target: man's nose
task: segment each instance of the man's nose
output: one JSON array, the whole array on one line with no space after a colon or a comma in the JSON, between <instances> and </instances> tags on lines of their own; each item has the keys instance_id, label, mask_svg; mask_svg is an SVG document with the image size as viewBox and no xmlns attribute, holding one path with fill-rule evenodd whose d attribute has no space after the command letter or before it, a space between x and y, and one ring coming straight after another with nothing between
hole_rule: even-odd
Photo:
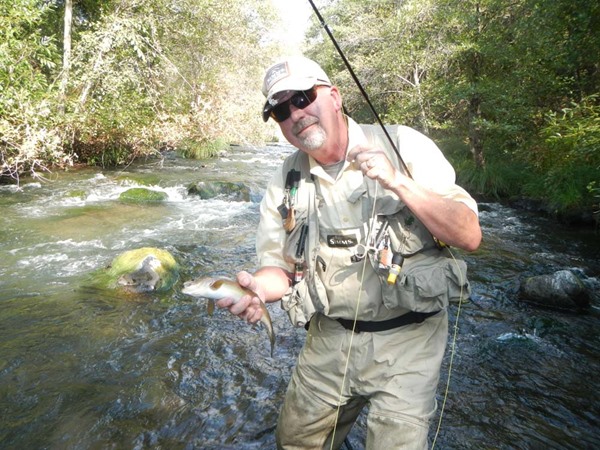
<instances>
[{"instance_id":1,"label":"man's nose","mask_svg":"<svg viewBox=\"0 0 600 450\"><path fill-rule=\"evenodd\" d=\"M305 116L304 110L295 106L291 104L290 105L290 116L294 122Z\"/></svg>"}]
</instances>

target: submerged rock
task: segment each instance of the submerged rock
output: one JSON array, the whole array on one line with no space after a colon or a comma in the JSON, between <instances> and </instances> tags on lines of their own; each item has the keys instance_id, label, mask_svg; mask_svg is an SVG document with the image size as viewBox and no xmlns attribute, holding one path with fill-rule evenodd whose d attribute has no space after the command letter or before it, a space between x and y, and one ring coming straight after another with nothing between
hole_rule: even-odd
<instances>
[{"instance_id":1,"label":"submerged rock","mask_svg":"<svg viewBox=\"0 0 600 450\"><path fill-rule=\"evenodd\" d=\"M66 196L70 198L74 198L85 199L87 196L87 192L83 190L79 189L75 189L77 190L72 190L66 193Z\"/></svg>"},{"instance_id":2,"label":"submerged rock","mask_svg":"<svg viewBox=\"0 0 600 450\"><path fill-rule=\"evenodd\" d=\"M129 292L138 293L169 290L178 279L178 265L175 259L168 251L150 247L146 247L125 252L115 257L108 268L101 274L97 278L98 283L108 288L122 288Z\"/></svg>"},{"instance_id":3,"label":"submerged rock","mask_svg":"<svg viewBox=\"0 0 600 450\"><path fill-rule=\"evenodd\" d=\"M575 274L568 270L562 270L551 274L535 276L524 279L521 283L519 294L521 300L531 303L549 307L564 309L579 309L589 307L591 298L589 291L584 284Z\"/></svg>"},{"instance_id":4,"label":"submerged rock","mask_svg":"<svg viewBox=\"0 0 600 450\"><path fill-rule=\"evenodd\" d=\"M144 186L152 186L159 185L162 181L162 177L158 174L154 172L139 172L135 173L128 173L114 178L122 184L128 184L135 183Z\"/></svg>"},{"instance_id":5,"label":"submerged rock","mask_svg":"<svg viewBox=\"0 0 600 450\"><path fill-rule=\"evenodd\" d=\"M143 188L132 188L127 190L120 194L119 199L124 202L131 203L156 203L161 202L167 199L168 197L166 193L149 189Z\"/></svg>"},{"instance_id":6,"label":"submerged rock","mask_svg":"<svg viewBox=\"0 0 600 450\"><path fill-rule=\"evenodd\" d=\"M237 182L224 182L218 181L210 182L201 181L192 184L188 188L188 194L197 195L202 199L211 199L220 196L226 197L231 200L238 201L250 201L251 193L249 188L245 184Z\"/></svg>"}]
</instances>

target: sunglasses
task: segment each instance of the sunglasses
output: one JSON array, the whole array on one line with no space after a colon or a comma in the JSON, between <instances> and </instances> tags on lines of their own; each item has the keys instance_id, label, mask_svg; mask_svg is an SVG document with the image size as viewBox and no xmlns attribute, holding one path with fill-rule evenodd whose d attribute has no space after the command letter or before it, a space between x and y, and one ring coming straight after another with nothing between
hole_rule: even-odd
<instances>
[{"instance_id":1,"label":"sunglasses","mask_svg":"<svg viewBox=\"0 0 600 450\"><path fill-rule=\"evenodd\" d=\"M315 101L317 94L317 85L308 90L295 92L289 99L277 105L270 110L266 109L263 113L263 118L266 123L269 117L273 118L277 123L283 122L291 116L290 105L292 105L302 110Z\"/></svg>"}]
</instances>

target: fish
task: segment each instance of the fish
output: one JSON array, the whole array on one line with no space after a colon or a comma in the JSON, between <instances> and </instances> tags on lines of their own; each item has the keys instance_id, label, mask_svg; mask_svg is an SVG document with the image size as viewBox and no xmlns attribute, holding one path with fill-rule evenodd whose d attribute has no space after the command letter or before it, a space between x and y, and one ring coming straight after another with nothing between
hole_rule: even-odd
<instances>
[{"instance_id":1,"label":"fish","mask_svg":"<svg viewBox=\"0 0 600 450\"><path fill-rule=\"evenodd\" d=\"M208 311L210 315L214 310L214 301L228 297L234 299L234 304L244 296L249 295L253 297L259 297L255 292L247 288L240 286L237 282L224 278L201 277L185 282L181 292L187 295L209 299ZM264 326L267 332L271 346L271 355L272 357L275 345L275 336L270 315L263 301L261 303L262 316L260 321Z\"/></svg>"}]
</instances>

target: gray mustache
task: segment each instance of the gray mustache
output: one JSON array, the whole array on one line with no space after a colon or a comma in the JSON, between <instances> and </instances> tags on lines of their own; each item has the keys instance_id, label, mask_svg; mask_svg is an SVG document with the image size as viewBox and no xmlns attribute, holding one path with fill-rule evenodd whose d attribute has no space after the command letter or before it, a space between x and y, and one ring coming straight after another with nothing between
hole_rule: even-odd
<instances>
[{"instance_id":1,"label":"gray mustache","mask_svg":"<svg viewBox=\"0 0 600 450\"><path fill-rule=\"evenodd\" d=\"M293 126L292 131L295 135L308 126L314 124L318 122L317 118L308 117L303 119L298 122Z\"/></svg>"}]
</instances>

